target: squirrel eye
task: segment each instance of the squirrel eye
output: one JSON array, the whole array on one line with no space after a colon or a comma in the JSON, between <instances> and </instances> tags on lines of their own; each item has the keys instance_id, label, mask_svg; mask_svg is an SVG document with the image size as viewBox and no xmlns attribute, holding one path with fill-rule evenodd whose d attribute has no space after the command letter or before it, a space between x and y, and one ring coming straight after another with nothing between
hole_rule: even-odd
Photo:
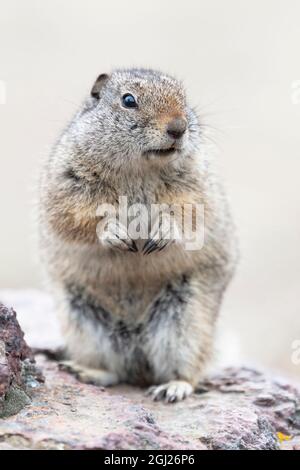
<instances>
[{"instance_id":1,"label":"squirrel eye","mask_svg":"<svg viewBox=\"0 0 300 470\"><path fill-rule=\"evenodd\" d=\"M122 100L123 106L127 108L137 108L137 103L133 95L126 93L128 94L123 95Z\"/></svg>"}]
</instances>

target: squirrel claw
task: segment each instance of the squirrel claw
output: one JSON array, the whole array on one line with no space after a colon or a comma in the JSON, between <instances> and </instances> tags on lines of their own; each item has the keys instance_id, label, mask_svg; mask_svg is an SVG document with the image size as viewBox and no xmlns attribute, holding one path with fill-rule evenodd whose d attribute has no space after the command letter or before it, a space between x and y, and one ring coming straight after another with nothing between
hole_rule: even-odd
<instances>
[{"instance_id":1,"label":"squirrel claw","mask_svg":"<svg viewBox=\"0 0 300 470\"><path fill-rule=\"evenodd\" d=\"M136 244L134 240L132 240L132 247L131 247L133 252L138 252L138 249Z\"/></svg>"},{"instance_id":2,"label":"squirrel claw","mask_svg":"<svg viewBox=\"0 0 300 470\"><path fill-rule=\"evenodd\" d=\"M158 249L157 241L156 243L154 240L150 239L145 244L143 250L143 254L146 255L147 255L154 251Z\"/></svg>"},{"instance_id":3,"label":"squirrel claw","mask_svg":"<svg viewBox=\"0 0 300 470\"><path fill-rule=\"evenodd\" d=\"M128 239L127 240L123 239L121 240L120 237L117 236L119 240L120 239L124 244L125 243L128 248L129 251L137 253L138 249L134 240Z\"/></svg>"},{"instance_id":4,"label":"squirrel claw","mask_svg":"<svg viewBox=\"0 0 300 470\"><path fill-rule=\"evenodd\" d=\"M168 246L174 242L174 240L162 240L164 239L157 241L157 242L151 239L149 240L148 240L144 246L143 250L143 254L146 255L148 255L153 252L156 251L160 252L161 251Z\"/></svg>"}]
</instances>

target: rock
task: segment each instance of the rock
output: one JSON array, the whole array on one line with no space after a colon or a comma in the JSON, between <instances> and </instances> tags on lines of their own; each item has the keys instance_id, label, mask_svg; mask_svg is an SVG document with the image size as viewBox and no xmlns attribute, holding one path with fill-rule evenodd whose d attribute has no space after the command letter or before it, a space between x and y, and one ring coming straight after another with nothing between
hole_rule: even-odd
<instances>
[{"instance_id":1,"label":"rock","mask_svg":"<svg viewBox=\"0 0 300 470\"><path fill-rule=\"evenodd\" d=\"M30 404L30 391L42 381L42 375L35 366L35 362L32 351L25 342L23 333L16 318L16 314L13 309L9 309L0 303L0 418L2 418L18 412L26 405Z\"/></svg>"},{"instance_id":2,"label":"rock","mask_svg":"<svg viewBox=\"0 0 300 470\"><path fill-rule=\"evenodd\" d=\"M287 382L270 377L265 373L246 367L226 368L207 377L199 386L197 392L183 402L172 404L156 402L145 396L143 390L125 385L106 389L80 383L72 376L59 368L56 360L50 360L43 354L39 354L36 359L45 376L45 385L35 389L30 402L17 414L0 420L0 449L164 449L192 450L211 449L300 449L300 394L298 388ZM48 348L47 337L51 332L53 318L50 314L51 320L47 328L39 332L39 348L43 345ZM26 308L23 307L23 318L30 317L30 303L27 297ZM3 383L7 385L7 374L4 366ZM33 319L28 322L34 329L37 323ZM36 332L30 331L31 338L37 337ZM36 307L31 311L38 312L36 305L37 300L32 299ZM19 296L19 305L23 306Z\"/></svg>"}]
</instances>

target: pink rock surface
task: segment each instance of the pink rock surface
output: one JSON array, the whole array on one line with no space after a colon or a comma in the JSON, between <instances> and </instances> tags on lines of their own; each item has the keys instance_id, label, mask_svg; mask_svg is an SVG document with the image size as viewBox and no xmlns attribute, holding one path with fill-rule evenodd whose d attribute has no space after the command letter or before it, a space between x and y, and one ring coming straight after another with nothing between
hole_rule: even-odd
<instances>
[{"instance_id":1,"label":"pink rock surface","mask_svg":"<svg viewBox=\"0 0 300 470\"><path fill-rule=\"evenodd\" d=\"M124 385L106 389L80 383L74 377L59 369L57 363L39 355L37 361L45 376L45 384L34 391L31 401L16 415L0 420L0 449L112 449L280 449L299 449L300 439L300 391L286 381L280 381L250 368L227 368L209 377L199 385L199 391L183 402L172 404L154 402L144 395L144 390ZM23 311L23 319L27 316L27 324L34 329L36 324L33 316L41 314L38 307L42 294L33 300L35 307L30 314L30 301L26 301L27 306ZM39 330L39 347L48 346L47 337L51 333L49 324L46 330ZM26 336L33 338L37 336L34 331L26 331Z\"/></svg>"}]
</instances>

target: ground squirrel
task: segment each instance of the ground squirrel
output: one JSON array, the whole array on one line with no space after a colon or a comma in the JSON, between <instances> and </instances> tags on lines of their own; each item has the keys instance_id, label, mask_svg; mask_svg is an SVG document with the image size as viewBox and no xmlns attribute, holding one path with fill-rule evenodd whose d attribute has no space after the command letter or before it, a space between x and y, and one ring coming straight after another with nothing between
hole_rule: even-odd
<instances>
[{"instance_id":1,"label":"ground squirrel","mask_svg":"<svg viewBox=\"0 0 300 470\"><path fill-rule=\"evenodd\" d=\"M145 386L155 400L163 399L169 402L180 400L192 393L212 352L215 325L223 293L233 273L236 251L231 220L221 186L213 171L210 156L201 150L203 144L201 123L187 102L183 85L171 76L149 69L128 69L100 75L83 105L63 132L43 168L40 187L39 213L42 255L54 293L69 356L68 367L83 381L106 386L123 382ZM204 245L197 249L188 250L181 239L161 231L154 236L151 222L148 236L132 237L127 226L112 218L109 212L99 215L98 208L107 203L118 211L120 196L127 198L128 205L139 204L147 209L156 204L184 206L201 205L204 209ZM182 228L182 215L175 211L170 218ZM161 213L156 227L162 228Z\"/></svg>"}]
</instances>

